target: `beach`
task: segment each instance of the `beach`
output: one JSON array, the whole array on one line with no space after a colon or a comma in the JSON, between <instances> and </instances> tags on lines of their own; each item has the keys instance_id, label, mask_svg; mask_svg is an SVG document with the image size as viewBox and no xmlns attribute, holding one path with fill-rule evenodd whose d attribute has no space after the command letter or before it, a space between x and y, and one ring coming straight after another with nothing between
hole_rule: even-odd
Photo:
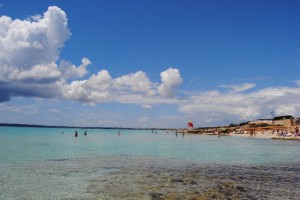
<instances>
[{"instance_id":1,"label":"beach","mask_svg":"<svg viewBox=\"0 0 300 200\"><path fill-rule=\"evenodd\" d=\"M288 136L290 137L283 136L279 136L275 134L271 133L263 133L259 132L257 133L253 136L252 136L249 134L230 134L230 136L239 137L251 137L261 139L269 139L286 140L293 140L300 141L300 136Z\"/></svg>"},{"instance_id":2,"label":"beach","mask_svg":"<svg viewBox=\"0 0 300 200\"><path fill-rule=\"evenodd\" d=\"M232 136L243 137L248 138L246 137L261 139L266 139L285 140L289 140L300 141L300 134L295 132L296 129L299 130L298 126L280 126L258 127L251 127L247 126L225 127L202 128L190 129L182 129L178 130L179 133L186 134L186 133L195 134L213 135L220 136Z\"/></svg>"}]
</instances>

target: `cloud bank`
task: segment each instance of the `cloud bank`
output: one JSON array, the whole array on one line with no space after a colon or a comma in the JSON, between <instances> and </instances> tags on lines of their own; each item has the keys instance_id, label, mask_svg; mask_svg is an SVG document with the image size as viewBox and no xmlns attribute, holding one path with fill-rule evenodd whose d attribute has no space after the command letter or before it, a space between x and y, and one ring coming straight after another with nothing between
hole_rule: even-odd
<instances>
[{"instance_id":1,"label":"cloud bank","mask_svg":"<svg viewBox=\"0 0 300 200\"><path fill-rule=\"evenodd\" d=\"M212 124L218 122L221 124L227 123L247 121L259 118L272 118L271 112L273 111L276 115L286 115L290 114L295 116L299 116L300 104L299 100L300 98L300 87L288 87L276 88L270 87L249 93L235 92L222 93L218 91L211 91L193 94L188 102L180 106L180 111L188 114L202 118L204 124ZM243 84L238 87L237 85L233 88L248 88Z\"/></svg>"},{"instance_id":2,"label":"cloud bank","mask_svg":"<svg viewBox=\"0 0 300 200\"><path fill-rule=\"evenodd\" d=\"M7 16L0 16L0 91L1 93L0 102L7 101L12 97L22 96L46 98L59 98L80 101L86 103L101 103L115 101L119 101L125 103L128 96L133 96L136 98L126 102L139 104L141 100L147 102L147 97L155 98L166 97L173 97L177 86L182 82L179 71L171 68L161 73L161 77L162 83L154 83L150 81L145 72L140 71L119 77L112 78L107 70L102 70L96 74L92 74L87 80L78 79L88 74L87 68L92 62L87 58L83 58L81 66L75 66L71 62L60 59L60 52L64 46L65 41L70 39L71 34L68 28L68 20L65 12L58 7L52 6L42 15L33 16L29 19L22 20L18 19L14 20ZM151 108L150 104L144 107Z\"/></svg>"}]
</instances>

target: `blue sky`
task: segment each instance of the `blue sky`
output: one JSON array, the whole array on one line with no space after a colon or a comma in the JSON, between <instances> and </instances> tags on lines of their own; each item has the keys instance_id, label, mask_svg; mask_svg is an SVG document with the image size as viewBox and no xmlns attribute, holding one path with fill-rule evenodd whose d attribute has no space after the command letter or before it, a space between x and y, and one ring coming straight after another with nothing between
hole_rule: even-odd
<instances>
[{"instance_id":1,"label":"blue sky","mask_svg":"<svg viewBox=\"0 0 300 200\"><path fill-rule=\"evenodd\" d=\"M261 118L270 118L272 110L276 115L300 115L300 11L300 1L248 0L177 1L173 0L117 1L82 1L30 1L0 0L0 122L55 125L95 126L148 127L186 127L187 120L193 120L195 126L210 126L241 122Z\"/></svg>"}]
</instances>

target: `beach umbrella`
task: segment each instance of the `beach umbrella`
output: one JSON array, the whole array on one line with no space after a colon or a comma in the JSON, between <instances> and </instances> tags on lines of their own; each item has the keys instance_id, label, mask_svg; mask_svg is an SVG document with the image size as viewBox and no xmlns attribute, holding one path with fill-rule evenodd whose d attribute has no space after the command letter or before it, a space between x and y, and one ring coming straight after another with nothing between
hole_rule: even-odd
<instances>
[{"instance_id":1,"label":"beach umbrella","mask_svg":"<svg viewBox=\"0 0 300 200\"><path fill-rule=\"evenodd\" d=\"M193 128L193 123L192 122L188 122L187 124L188 128Z\"/></svg>"}]
</instances>

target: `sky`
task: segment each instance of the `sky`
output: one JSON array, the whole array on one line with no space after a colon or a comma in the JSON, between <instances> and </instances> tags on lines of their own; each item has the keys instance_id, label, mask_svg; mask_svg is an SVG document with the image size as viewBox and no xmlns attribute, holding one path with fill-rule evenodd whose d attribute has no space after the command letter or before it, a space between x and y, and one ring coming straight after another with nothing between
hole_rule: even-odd
<instances>
[{"instance_id":1,"label":"sky","mask_svg":"<svg viewBox=\"0 0 300 200\"><path fill-rule=\"evenodd\" d=\"M69 0L0 0L0 122L47 125L150 128L185 128L191 119L195 127L218 126L283 115L300 116L300 1L296 0L145 0L79 0L75 1Z\"/></svg>"}]
</instances>

